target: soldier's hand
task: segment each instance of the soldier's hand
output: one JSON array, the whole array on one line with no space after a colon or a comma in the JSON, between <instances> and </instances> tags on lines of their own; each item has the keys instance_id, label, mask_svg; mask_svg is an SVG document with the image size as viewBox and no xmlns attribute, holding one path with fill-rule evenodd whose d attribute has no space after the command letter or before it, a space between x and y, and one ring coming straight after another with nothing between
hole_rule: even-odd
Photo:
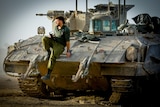
<instances>
[{"instance_id":1,"label":"soldier's hand","mask_svg":"<svg viewBox=\"0 0 160 107\"><path fill-rule=\"evenodd\" d=\"M68 59L71 55L71 51L68 51L66 54L66 55Z\"/></svg>"},{"instance_id":2,"label":"soldier's hand","mask_svg":"<svg viewBox=\"0 0 160 107\"><path fill-rule=\"evenodd\" d=\"M52 38L53 38L53 32L49 32L49 37Z\"/></svg>"}]
</instances>

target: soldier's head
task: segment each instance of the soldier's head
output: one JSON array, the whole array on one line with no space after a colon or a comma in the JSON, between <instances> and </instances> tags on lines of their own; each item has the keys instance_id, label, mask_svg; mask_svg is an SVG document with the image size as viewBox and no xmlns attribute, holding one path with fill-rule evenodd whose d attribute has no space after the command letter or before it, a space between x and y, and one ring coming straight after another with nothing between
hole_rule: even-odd
<instances>
[{"instance_id":1,"label":"soldier's head","mask_svg":"<svg viewBox=\"0 0 160 107\"><path fill-rule=\"evenodd\" d=\"M61 25L65 24L65 20L64 17L60 16L55 18L55 22L57 26L61 26Z\"/></svg>"}]
</instances>

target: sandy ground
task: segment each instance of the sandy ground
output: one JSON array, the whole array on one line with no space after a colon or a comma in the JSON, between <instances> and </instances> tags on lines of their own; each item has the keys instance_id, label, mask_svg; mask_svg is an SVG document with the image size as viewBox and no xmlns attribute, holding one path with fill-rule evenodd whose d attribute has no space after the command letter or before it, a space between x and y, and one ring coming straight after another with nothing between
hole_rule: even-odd
<instances>
[{"instance_id":1,"label":"sandy ground","mask_svg":"<svg viewBox=\"0 0 160 107\"><path fill-rule=\"evenodd\" d=\"M0 107L29 107L27 106L32 107L61 107L63 106L68 107L72 106L70 107L104 107L101 105L99 105L95 103L95 97L93 96L83 96L71 98L67 100L60 100L56 98L44 99L37 98L31 97L30 97L26 95L22 92L21 91L18 86L18 82L16 77L11 77L4 74L1 74L0 77Z\"/></svg>"}]
</instances>

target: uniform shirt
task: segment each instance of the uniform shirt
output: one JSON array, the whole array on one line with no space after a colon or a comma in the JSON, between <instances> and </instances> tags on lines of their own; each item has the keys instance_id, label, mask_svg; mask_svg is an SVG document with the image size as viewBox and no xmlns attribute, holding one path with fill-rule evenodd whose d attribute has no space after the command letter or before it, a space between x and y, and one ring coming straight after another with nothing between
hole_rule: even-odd
<instances>
[{"instance_id":1,"label":"uniform shirt","mask_svg":"<svg viewBox=\"0 0 160 107\"><path fill-rule=\"evenodd\" d=\"M57 25L54 29L54 34L56 41L64 46L66 46L66 42L70 41L70 31L68 27L64 25L63 25L61 29L58 29Z\"/></svg>"}]
</instances>

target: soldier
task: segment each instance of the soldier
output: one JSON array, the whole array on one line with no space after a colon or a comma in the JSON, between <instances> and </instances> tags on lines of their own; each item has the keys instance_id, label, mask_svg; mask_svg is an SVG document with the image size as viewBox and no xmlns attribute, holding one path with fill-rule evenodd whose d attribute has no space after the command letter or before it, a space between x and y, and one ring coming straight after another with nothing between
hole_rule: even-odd
<instances>
[{"instance_id":1,"label":"soldier","mask_svg":"<svg viewBox=\"0 0 160 107\"><path fill-rule=\"evenodd\" d=\"M65 46L67 50L66 56L69 57L71 56L70 49L70 31L68 27L63 24L65 24L64 17L60 16L56 18L55 21L56 26L55 27L52 34L50 34L50 37L44 36L42 39L43 48L48 52L48 57L49 59L47 69L48 67L48 71L46 75L41 77L42 80L45 80L50 79L50 75L53 69L56 62L56 59L63 53ZM52 48L52 50L49 49Z\"/></svg>"}]
</instances>

